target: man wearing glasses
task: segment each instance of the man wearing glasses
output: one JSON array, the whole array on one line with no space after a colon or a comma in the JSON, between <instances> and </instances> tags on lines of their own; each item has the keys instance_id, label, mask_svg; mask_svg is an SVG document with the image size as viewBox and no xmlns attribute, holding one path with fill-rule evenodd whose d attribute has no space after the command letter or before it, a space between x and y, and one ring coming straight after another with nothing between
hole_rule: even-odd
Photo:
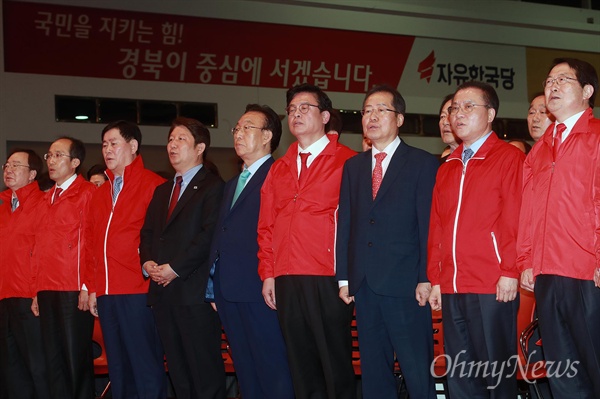
<instances>
[{"instance_id":1,"label":"man wearing glasses","mask_svg":"<svg viewBox=\"0 0 600 399\"><path fill-rule=\"evenodd\" d=\"M407 385L409 395L414 398L433 399L435 395L434 379L430 372L430 365L433 359L432 318L427 300L431 287L426 276L427 242L432 193L439 161L432 155L408 145L398 137L398 132L404 121L405 101L398 91L389 85L375 86L366 94L362 111L362 124L364 133L371 141L374 148L346 161L341 185L337 247L337 276L340 286L339 296L347 305L356 299L356 313L362 369L362 392L365 399L392 398L397 396L396 379L393 372L395 352Z\"/></svg>"},{"instance_id":2,"label":"man wearing glasses","mask_svg":"<svg viewBox=\"0 0 600 399\"><path fill-rule=\"evenodd\" d=\"M559 398L572 397L599 398L600 393L600 283L600 120L594 118L592 111L598 87L597 71L589 63L576 59L564 58L555 60L547 77L543 83L547 108L556 119L532 150L524 165L524 185L523 204L519 229L518 264L521 271L521 286L535 292L540 331L543 338L545 360L565 368L571 365L571 373L561 375L555 372L548 378L553 396Z\"/></svg>"},{"instance_id":3,"label":"man wearing glasses","mask_svg":"<svg viewBox=\"0 0 600 399\"><path fill-rule=\"evenodd\" d=\"M450 369L447 375L450 396L461 398L475 398L490 397L492 389L494 398L513 398L517 396L517 382L514 374L516 349L516 319L519 302L517 289L519 273L516 264L516 239L521 199L523 152L499 139L492 129L492 123L498 112L499 100L494 88L485 83L470 81L458 87L449 110L452 129L462 143L439 168L433 195L428 250L428 276L432 286L429 302L434 310L442 310L444 326L444 341ZM487 369L475 367L461 374L460 369L462 362L486 365ZM485 372L495 366L497 373Z\"/></svg>"},{"instance_id":4,"label":"man wearing glasses","mask_svg":"<svg viewBox=\"0 0 600 399\"><path fill-rule=\"evenodd\" d=\"M235 152L244 162L243 171L226 184L212 247L210 263L213 267L214 297L208 298L215 303L230 345L242 396L246 399L294 399L294 394L284 341L276 314L267 306L262 296L262 283L257 273L258 261L257 225L260 206L260 190L274 161L272 154L277 148L281 139L282 127L278 114L269 107L250 103L232 131Z\"/></svg>"},{"instance_id":5,"label":"man wearing glasses","mask_svg":"<svg viewBox=\"0 0 600 399\"><path fill-rule=\"evenodd\" d=\"M93 356L91 347L94 319L89 310L87 289L83 285L83 277L85 269L84 250L86 239L84 224L88 216L89 202L96 189L94 185L88 182L78 173L85 158L85 145L79 140L68 137L63 137L53 142L44 158L47 164L49 177L57 184L45 194L43 207L45 215L36 236L36 256L39 266L36 283L37 294L31 309L40 319L42 334L48 367L48 378L52 383L47 398L91 398L94 393Z\"/></svg>"},{"instance_id":6,"label":"man wearing glasses","mask_svg":"<svg viewBox=\"0 0 600 399\"><path fill-rule=\"evenodd\" d=\"M32 255L35 244L35 238L41 213L40 208L44 194L39 188L37 180L43 167L42 160L34 151L26 149L16 149L11 152L7 161L2 167L4 183L7 189L0 194L0 377L0 397L4 395L9 398L47 398L51 382L47 380L46 367L39 320L31 311L32 299L35 295L35 267Z\"/></svg>"},{"instance_id":7,"label":"man wearing glasses","mask_svg":"<svg viewBox=\"0 0 600 399\"><path fill-rule=\"evenodd\" d=\"M258 273L263 282L263 296L267 306L276 311L286 344L296 398L354 398L356 394L355 380L351 359L351 334L350 330L353 308L339 300L337 282L335 278L335 243L339 194L343 164L356 153L337 142L337 135L325 135L325 128L330 116L331 101L321 89L304 83L287 91L288 128L298 141L290 146L286 154L273 165L262 187L258 227L259 259Z\"/></svg>"}]
</instances>

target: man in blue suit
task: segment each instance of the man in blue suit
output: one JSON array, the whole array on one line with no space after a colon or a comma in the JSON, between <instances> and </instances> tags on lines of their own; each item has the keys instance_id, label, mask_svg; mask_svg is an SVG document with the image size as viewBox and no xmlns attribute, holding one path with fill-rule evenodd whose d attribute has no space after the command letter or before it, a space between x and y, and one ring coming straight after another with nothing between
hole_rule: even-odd
<instances>
[{"instance_id":1,"label":"man in blue suit","mask_svg":"<svg viewBox=\"0 0 600 399\"><path fill-rule=\"evenodd\" d=\"M232 131L236 153L245 162L242 173L227 182L211 251L211 261L213 265L213 275L214 301L229 341L243 399L293 399L294 394L285 347L276 312L267 307L262 296L262 282L257 274L258 262L257 226L260 204L260 191L269 170L274 161L271 154L278 146L283 128L279 117L270 107L250 104ZM207 299L211 297L211 283L208 284Z\"/></svg>"},{"instance_id":2,"label":"man in blue suit","mask_svg":"<svg viewBox=\"0 0 600 399\"><path fill-rule=\"evenodd\" d=\"M427 242L432 191L439 162L433 155L408 145L397 137L399 128L404 122L405 102L399 92L391 86L375 86L366 95L361 113L364 134L372 143L372 149L349 159L344 166L340 195L336 274L340 287L339 297L346 303L355 302L361 361L363 398L368 399L397 398L397 389L393 373L394 352L398 359L411 398L435 398L434 381L429 369L433 354L431 311L427 301L431 287L426 276Z\"/></svg>"}]
</instances>

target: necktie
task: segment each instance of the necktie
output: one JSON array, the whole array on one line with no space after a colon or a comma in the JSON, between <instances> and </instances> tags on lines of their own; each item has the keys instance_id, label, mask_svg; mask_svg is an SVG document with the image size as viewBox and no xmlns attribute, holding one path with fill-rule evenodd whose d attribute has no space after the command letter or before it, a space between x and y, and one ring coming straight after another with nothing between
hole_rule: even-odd
<instances>
[{"instance_id":1,"label":"necktie","mask_svg":"<svg viewBox=\"0 0 600 399\"><path fill-rule=\"evenodd\" d=\"M474 154L473 150L469 148L468 148L463 151L462 158L463 163L466 164L467 162Z\"/></svg>"},{"instance_id":2,"label":"necktie","mask_svg":"<svg viewBox=\"0 0 600 399\"><path fill-rule=\"evenodd\" d=\"M13 212L18 208L19 204L18 198L17 197L13 197L11 201L11 211Z\"/></svg>"},{"instance_id":3,"label":"necktie","mask_svg":"<svg viewBox=\"0 0 600 399\"><path fill-rule=\"evenodd\" d=\"M299 185L302 186L307 177L307 170L308 166L307 165L307 160L311 153L300 153L301 161L301 169L299 177Z\"/></svg>"},{"instance_id":4,"label":"necktie","mask_svg":"<svg viewBox=\"0 0 600 399\"><path fill-rule=\"evenodd\" d=\"M182 176L177 176L176 179L175 185L172 192L167 216L168 221L178 201L182 183Z\"/></svg>"},{"instance_id":5,"label":"necktie","mask_svg":"<svg viewBox=\"0 0 600 399\"><path fill-rule=\"evenodd\" d=\"M375 154L376 163L373 170L372 181L372 193L373 199L375 199L381 184L383 177L383 173L382 162L387 155L387 153L382 152Z\"/></svg>"},{"instance_id":6,"label":"necktie","mask_svg":"<svg viewBox=\"0 0 600 399\"><path fill-rule=\"evenodd\" d=\"M239 196L243 190L247 181L251 174L247 169L244 169L240 176L239 176L236 187L231 205L232 208Z\"/></svg>"},{"instance_id":7,"label":"necktie","mask_svg":"<svg viewBox=\"0 0 600 399\"><path fill-rule=\"evenodd\" d=\"M63 189L59 187L58 186L55 190L53 199L52 203L53 203L57 200L61 193L62 193Z\"/></svg>"},{"instance_id":8,"label":"necktie","mask_svg":"<svg viewBox=\"0 0 600 399\"><path fill-rule=\"evenodd\" d=\"M556 160L558 153L560 147L562 142L562 135L566 129L566 125L563 123L559 123L556 127L556 133L553 139L553 154L554 160Z\"/></svg>"},{"instance_id":9,"label":"necktie","mask_svg":"<svg viewBox=\"0 0 600 399\"><path fill-rule=\"evenodd\" d=\"M113 204L115 204L118 196L122 188L123 180L122 176L119 176L115 178L115 179L113 187L113 191L112 198Z\"/></svg>"}]
</instances>

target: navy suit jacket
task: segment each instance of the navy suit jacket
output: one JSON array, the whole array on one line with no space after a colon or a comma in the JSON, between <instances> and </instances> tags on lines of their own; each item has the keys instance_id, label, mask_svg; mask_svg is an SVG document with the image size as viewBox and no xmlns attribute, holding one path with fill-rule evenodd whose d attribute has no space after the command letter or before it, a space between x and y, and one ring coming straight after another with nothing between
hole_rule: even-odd
<instances>
[{"instance_id":1,"label":"navy suit jacket","mask_svg":"<svg viewBox=\"0 0 600 399\"><path fill-rule=\"evenodd\" d=\"M439 161L436 157L422 150L411 147L402 140L390 161L376 198L372 199L372 156L370 150L348 160L344 167L340 195L338 230L336 249L337 264L336 273L337 280L349 280L349 295L354 295L365 279L374 292L381 295L399 297L414 297L418 282L427 282L427 242L432 194Z\"/></svg>"},{"instance_id":2,"label":"navy suit jacket","mask_svg":"<svg viewBox=\"0 0 600 399\"><path fill-rule=\"evenodd\" d=\"M264 162L247 183L234 205L231 206L239 175L227 182L214 236L211 251L210 264L216 263L214 278L215 284L219 284L220 292L227 301L234 302L264 302L262 295L262 282L258 275L258 259L257 226L260 207L260 191L269 170L274 162L272 157Z\"/></svg>"},{"instance_id":3,"label":"navy suit jacket","mask_svg":"<svg viewBox=\"0 0 600 399\"><path fill-rule=\"evenodd\" d=\"M178 201L169 220L166 220L173 183L172 179L157 187L148 208L144 225L141 231L140 256L142 266L147 260L154 260L157 264L169 263L171 267L179 276L164 288L151 280L148 295L148 305L152 305L160 301L174 305L195 305L204 303L203 291L206 286L210 268L208 261L211 241L223 192L223 180L209 171L203 166L192 179Z\"/></svg>"}]
</instances>

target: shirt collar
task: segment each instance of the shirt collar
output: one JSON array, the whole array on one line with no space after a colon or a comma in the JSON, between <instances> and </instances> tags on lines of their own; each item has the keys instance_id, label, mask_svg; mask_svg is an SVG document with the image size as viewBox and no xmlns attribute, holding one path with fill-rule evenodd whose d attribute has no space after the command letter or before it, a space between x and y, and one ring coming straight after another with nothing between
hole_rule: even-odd
<instances>
[{"instance_id":1,"label":"shirt collar","mask_svg":"<svg viewBox=\"0 0 600 399\"><path fill-rule=\"evenodd\" d=\"M304 153L308 152L312 153L310 158L314 158L318 156L326 147L329 143L330 142L328 136L325 134L318 140L309 146L305 149L302 149L299 144L298 147L298 153Z\"/></svg>"},{"instance_id":2,"label":"shirt collar","mask_svg":"<svg viewBox=\"0 0 600 399\"><path fill-rule=\"evenodd\" d=\"M251 174L251 176L255 174L258 169L271 157L270 153L266 155L257 160L248 167L246 168L244 164L244 169L248 170Z\"/></svg>"},{"instance_id":3,"label":"shirt collar","mask_svg":"<svg viewBox=\"0 0 600 399\"><path fill-rule=\"evenodd\" d=\"M65 181L62 185L56 185L57 188L61 188L64 191L68 189L70 187L77 177L77 174L73 174L70 178Z\"/></svg>"},{"instance_id":4,"label":"shirt collar","mask_svg":"<svg viewBox=\"0 0 600 399\"><path fill-rule=\"evenodd\" d=\"M485 135L480 138L476 141L470 146L469 147L465 146L463 146L463 153L468 147L472 150L474 155L476 154L479 149L480 149L487 139L492 133L494 131L490 131Z\"/></svg>"},{"instance_id":5,"label":"shirt collar","mask_svg":"<svg viewBox=\"0 0 600 399\"><path fill-rule=\"evenodd\" d=\"M566 127L566 128L565 132L569 132L570 132L579 119L583 114L586 111L584 110L568 118L563 122L562 122ZM556 126L561 122L556 121L554 131L554 135L556 131ZM563 137L566 135L563 133Z\"/></svg>"},{"instance_id":6,"label":"shirt collar","mask_svg":"<svg viewBox=\"0 0 600 399\"><path fill-rule=\"evenodd\" d=\"M173 179L174 184L176 181L177 176L182 176L182 189L186 187L199 170L202 168L203 164L200 164L193 167L184 173L182 174L176 174L174 178Z\"/></svg>"},{"instance_id":7,"label":"shirt collar","mask_svg":"<svg viewBox=\"0 0 600 399\"><path fill-rule=\"evenodd\" d=\"M385 158L391 158L399 146L401 142L400 138L397 135L396 138L381 151L377 150L377 149L374 145L372 148L372 159L375 160L375 155L381 152L385 152L387 154Z\"/></svg>"}]
</instances>

